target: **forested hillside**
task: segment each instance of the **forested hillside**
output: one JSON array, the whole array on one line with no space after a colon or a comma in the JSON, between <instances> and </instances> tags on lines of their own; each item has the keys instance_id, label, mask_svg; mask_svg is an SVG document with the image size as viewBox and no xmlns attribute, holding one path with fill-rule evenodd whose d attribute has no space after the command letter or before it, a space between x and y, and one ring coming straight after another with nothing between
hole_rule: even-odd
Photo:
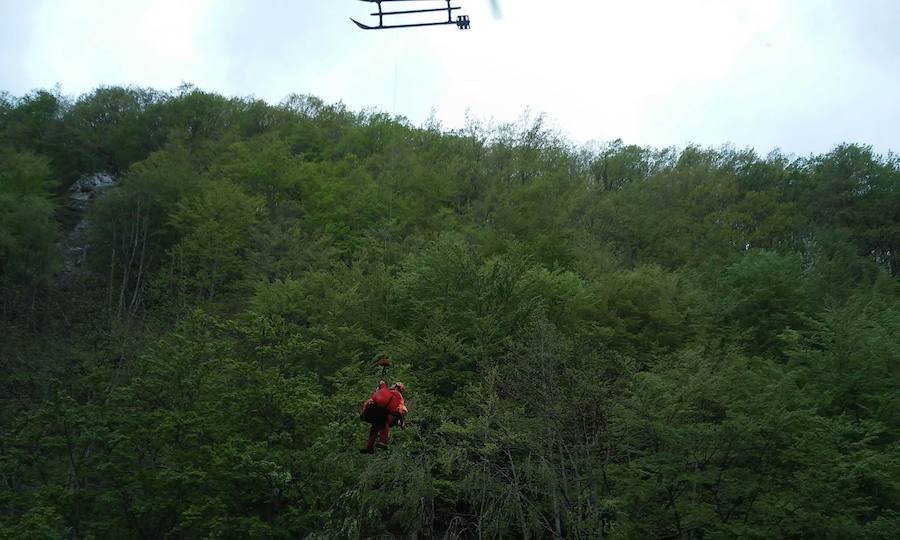
<instances>
[{"instance_id":1,"label":"forested hillside","mask_svg":"<svg viewBox=\"0 0 900 540\"><path fill-rule=\"evenodd\" d=\"M294 95L277 106L250 99L230 99L185 86L171 93L106 86L74 100L48 90L0 99L0 538L390 538L895 538L900 519L900 158L846 143L821 156L798 157L729 148L653 149L614 143L586 147L574 146L536 120L451 131ZM359 419L359 408L376 386L380 354L395 360L389 377L406 383L410 425L374 455L359 454L369 429ZM97 172L117 178L80 210L68 203Z\"/></svg>"}]
</instances>

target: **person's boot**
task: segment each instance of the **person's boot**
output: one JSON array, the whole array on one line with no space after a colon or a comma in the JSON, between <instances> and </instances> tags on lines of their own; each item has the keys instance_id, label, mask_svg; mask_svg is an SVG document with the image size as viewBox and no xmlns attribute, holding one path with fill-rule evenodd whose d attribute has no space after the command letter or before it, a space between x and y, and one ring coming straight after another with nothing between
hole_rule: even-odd
<instances>
[{"instance_id":1,"label":"person's boot","mask_svg":"<svg viewBox=\"0 0 900 540\"><path fill-rule=\"evenodd\" d=\"M360 453L365 454L372 454L374 453L374 449L372 448L364 448L360 450Z\"/></svg>"},{"instance_id":2,"label":"person's boot","mask_svg":"<svg viewBox=\"0 0 900 540\"><path fill-rule=\"evenodd\" d=\"M385 449L385 450L389 448L389 445L385 443L378 441L380 442L376 442L376 446L380 449Z\"/></svg>"}]
</instances>

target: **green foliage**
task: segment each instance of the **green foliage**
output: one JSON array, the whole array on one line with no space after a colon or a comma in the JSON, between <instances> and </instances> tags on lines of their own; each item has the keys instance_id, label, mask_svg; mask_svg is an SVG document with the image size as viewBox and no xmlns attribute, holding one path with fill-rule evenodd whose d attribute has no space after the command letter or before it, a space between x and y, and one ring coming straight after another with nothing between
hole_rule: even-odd
<instances>
[{"instance_id":1,"label":"green foliage","mask_svg":"<svg viewBox=\"0 0 900 540\"><path fill-rule=\"evenodd\" d=\"M89 94L81 96L66 113L65 120L81 152L74 156L80 169L87 168L94 171L108 171L116 175L126 171L129 165L146 157L160 142L154 131L157 127L155 120L148 112L161 97L154 91L129 87L101 87Z\"/></svg>"},{"instance_id":2,"label":"green foliage","mask_svg":"<svg viewBox=\"0 0 900 540\"><path fill-rule=\"evenodd\" d=\"M754 354L765 353L778 355L779 336L786 332L801 330L806 326L807 297L804 293L802 271L799 258L795 256L782 256L769 252L749 252L738 261L725 269L723 277L723 285L727 291L724 300L724 323L732 326L734 333L739 335L747 350Z\"/></svg>"},{"instance_id":3,"label":"green foliage","mask_svg":"<svg viewBox=\"0 0 900 540\"><path fill-rule=\"evenodd\" d=\"M17 99L4 95L0 109L0 144L9 145L21 150L30 149L39 153L48 153L55 149L62 128L60 118L67 104L63 97L57 92L39 90Z\"/></svg>"},{"instance_id":4,"label":"green foliage","mask_svg":"<svg viewBox=\"0 0 900 540\"><path fill-rule=\"evenodd\" d=\"M58 228L53 218L55 208L46 190L49 182L49 168L46 160L31 153L22 153L0 148L0 287L11 291L17 283L33 287L46 284L58 267L59 255L57 246Z\"/></svg>"},{"instance_id":5,"label":"green foliage","mask_svg":"<svg viewBox=\"0 0 900 540\"><path fill-rule=\"evenodd\" d=\"M47 91L0 97L0 290L3 297L0 394L0 537L21 538L801 538L892 538L900 523L900 378L897 157L850 144L807 160L724 148L649 149L616 142L576 149L537 118L491 128L477 123L450 134L433 122L421 129L379 112L356 113L310 96L292 96L276 107L254 99L227 98L186 85L168 93L131 87L104 87L72 100ZM372 361L383 354L396 360L387 378L406 382L409 424L393 432L391 449L368 456L358 453L369 428L357 418L380 373ZM60 240L73 216L56 213L56 199L81 175L112 171L118 183L100 195L85 218L87 269L60 273Z\"/></svg>"},{"instance_id":6,"label":"green foliage","mask_svg":"<svg viewBox=\"0 0 900 540\"><path fill-rule=\"evenodd\" d=\"M182 202L170 218L173 227L182 239L173 249L173 258L177 263L185 280L185 288L212 301L217 293L231 292L231 288L238 286L247 272L247 252L250 248L248 240L265 210L265 202L260 198L251 196L235 184L223 181L204 187L200 195Z\"/></svg>"}]
</instances>

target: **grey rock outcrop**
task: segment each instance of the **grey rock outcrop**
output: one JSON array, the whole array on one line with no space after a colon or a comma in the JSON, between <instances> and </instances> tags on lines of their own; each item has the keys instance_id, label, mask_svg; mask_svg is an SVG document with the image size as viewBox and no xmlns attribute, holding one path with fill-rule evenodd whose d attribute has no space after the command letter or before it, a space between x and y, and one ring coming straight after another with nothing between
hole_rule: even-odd
<instances>
[{"instance_id":1,"label":"grey rock outcrop","mask_svg":"<svg viewBox=\"0 0 900 540\"><path fill-rule=\"evenodd\" d=\"M67 229L62 242L63 266L60 281L67 282L84 271L87 257L87 231L90 225L88 217L90 209L102 192L116 184L118 180L115 176L102 172L80 178L71 186L66 194L64 203L70 222L74 224Z\"/></svg>"}]
</instances>

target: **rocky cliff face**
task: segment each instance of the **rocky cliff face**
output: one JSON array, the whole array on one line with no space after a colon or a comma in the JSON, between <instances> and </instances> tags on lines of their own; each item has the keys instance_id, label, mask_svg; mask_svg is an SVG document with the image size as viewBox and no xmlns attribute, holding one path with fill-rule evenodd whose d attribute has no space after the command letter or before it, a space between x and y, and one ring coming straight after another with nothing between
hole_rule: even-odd
<instances>
[{"instance_id":1,"label":"rocky cliff face","mask_svg":"<svg viewBox=\"0 0 900 540\"><path fill-rule=\"evenodd\" d=\"M104 191L117 183L118 178L110 174L102 172L80 178L69 189L64 197L65 221L67 225L62 242L63 266L60 281L67 282L84 271L87 255L87 239L86 234L90 224L88 217L89 211L95 201Z\"/></svg>"}]
</instances>

